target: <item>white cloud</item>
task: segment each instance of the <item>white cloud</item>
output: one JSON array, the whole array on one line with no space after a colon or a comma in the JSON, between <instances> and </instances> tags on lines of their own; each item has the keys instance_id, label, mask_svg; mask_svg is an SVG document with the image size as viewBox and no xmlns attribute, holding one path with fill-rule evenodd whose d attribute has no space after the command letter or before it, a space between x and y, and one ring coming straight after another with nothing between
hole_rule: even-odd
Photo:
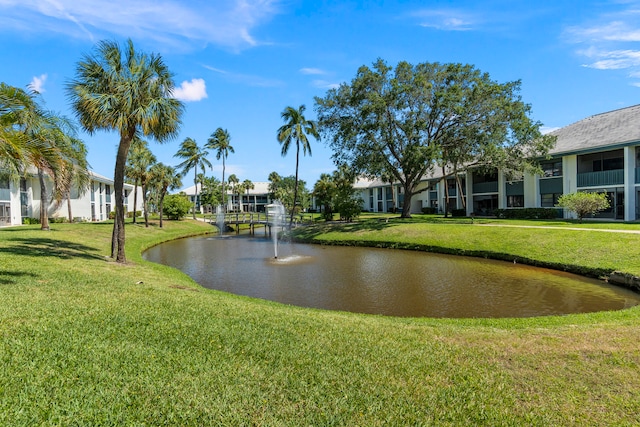
<instances>
[{"instance_id":1,"label":"white cloud","mask_svg":"<svg viewBox=\"0 0 640 427\"><path fill-rule=\"evenodd\" d=\"M329 82L324 80L314 80L312 83L314 87L325 89L335 89L339 88L340 84L338 83Z\"/></svg>"},{"instance_id":2,"label":"white cloud","mask_svg":"<svg viewBox=\"0 0 640 427\"><path fill-rule=\"evenodd\" d=\"M630 3L620 3L623 7L622 9L593 17L589 23L568 27L564 32L564 36L567 41L580 46L576 51L577 54L590 60L582 66L600 70L629 70L629 77L636 78L640 75L640 30L637 23L640 12L631 1Z\"/></svg>"},{"instance_id":3,"label":"white cloud","mask_svg":"<svg viewBox=\"0 0 640 427\"><path fill-rule=\"evenodd\" d=\"M43 93L45 92L44 85L46 81L47 77L47 74L43 74L39 76L34 76L32 80L29 85L30 88L35 91L39 93Z\"/></svg>"},{"instance_id":4,"label":"white cloud","mask_svg":"<svg viewBox=\"0 0 640 427\"><path fill-rule=\"evenodd\" d=\"M419 19L419 25L425 27L448 31L468 31L474 29L474 25L478 23L476 21L469 13L455 10L445 9L424 9L412 13L412 16Z\"/></svg>"},{"instance_id":5,"label":"white cloud","mask_svg":"<svg viewBox=\"0 0 640 427\"><path fill-rule=\"evenodd\" d=\"M190 81L183 81L179 88L174 89L173 96L177 99L187 102L194 101L199 101L203 99L207 98L206 87L204 79L197 79L195 78Z\"/></svg>"},{"instance_id":6,"label":"white cloud","mask_svg":"<svg viewBox=\"0 0 640 427\"><path fill-rule=\"evenodd\" d=\"M300 73L307 75L323 75L327 73L323 70L316 68L302 68L298 71L300 71Z\"/></svg>"},{"instance_id":7,"label":"white cloud","mask_svg":"<svg viewBox=\"0 0 640 427\"><path fill-rule=\"evenodd\" d=\"M1 0L0 5L0 28L36 32L57 33L78 38L87 38L91 40L113 34L125 37L152 40L169 48L201 46L209 43L234 49L240 49L261 44L252 34L253 30L271 19L278 11L278 3L282 0L191 0L187 2L176 0L111 0L107 2L100 0Z\"/></svg>"},{"instance_id":8,"label":"white cloud","mask_svg":"<svg viewBox=\"0 0 640 427\"><path fill-rule=\"evenodd\" d=\"M223 76L225 80L249 86L260 87L279 87L285 84L280 80L267 78L260 76L248 74L230 72L222 69L217 68L207 65L202 66L207 69Z\"/></svg>"}]
</instances>

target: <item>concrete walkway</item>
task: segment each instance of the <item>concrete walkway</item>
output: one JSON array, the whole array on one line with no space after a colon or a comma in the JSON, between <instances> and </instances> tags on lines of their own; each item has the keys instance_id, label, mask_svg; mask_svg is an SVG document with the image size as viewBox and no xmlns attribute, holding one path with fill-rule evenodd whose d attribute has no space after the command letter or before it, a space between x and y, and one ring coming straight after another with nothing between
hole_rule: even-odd
<instances>
[{"instance_id":1,"label":"concrete walkway","mask_svg":"<svg viewBox=\"0 0 640 427\"><path fill-rule=\"evenodd\" d=\"M475 223L474 225L478 226L493 227L500 227L523 228L552 229L572 230L579 231L595 231L600 232L621 233L636 234L640 234L640 230L630 230L610 229L588 228L569 227L559 226L537 226L521 225L499 224L485 224Z\"/></svg>"}]
</instances>

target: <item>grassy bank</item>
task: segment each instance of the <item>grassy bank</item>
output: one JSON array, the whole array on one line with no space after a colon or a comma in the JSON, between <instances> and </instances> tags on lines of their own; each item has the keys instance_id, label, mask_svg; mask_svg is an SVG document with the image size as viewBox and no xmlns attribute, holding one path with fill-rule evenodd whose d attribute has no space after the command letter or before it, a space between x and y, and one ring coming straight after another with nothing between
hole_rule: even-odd
<instances>
[{"instance_id":1,"label":"grassy bank","mask_svg":"<svg viewBox=\"0 0 640 427\"><path fill-rule=\"evenodd\" d=\"M212 227L192 221L166 222L166 229L127 224L127 265L118 265L106 259L111 231L110 224L54 224L48 234L30 226L0 230L0 425L296 425L632 425L640 412L640 309L582 315L525 319L464 320L402 319L295 308L203 289L178 271L141 261L140 250L163 240L210 231ZM490 239L494 252L519 249L511 230L486 227L457 232L455 225L446 229L432 228L447 239L483 245ZM418 224L392 224L380 230L351 229L316 231L315 239L357 236L361 241L366 233L404 234L410 243L429 231ZM518 239L566 248L566 236L526 229Z\"/></svg>"},{"instance_id":2,"label":"grassy bank","mask_svg":"<svg viewBox=\"0 0 640 427\"><path fill-rule=\"evenodd\" d=\"M415 249L446 253L494 258L559 269L596 277L604 276L616 270L640 276L640 233L625 233L612 231L640 231L640 224L586 223L555 221L519 221L484 219L472 221L466 218L445 220L438 217L422 217L406 220L395 217L370 217L365 215L361 221L352 223L323 223L297 230L295 235L298 240L324 244L340 244Z\"/></svg>"}]
</instances>

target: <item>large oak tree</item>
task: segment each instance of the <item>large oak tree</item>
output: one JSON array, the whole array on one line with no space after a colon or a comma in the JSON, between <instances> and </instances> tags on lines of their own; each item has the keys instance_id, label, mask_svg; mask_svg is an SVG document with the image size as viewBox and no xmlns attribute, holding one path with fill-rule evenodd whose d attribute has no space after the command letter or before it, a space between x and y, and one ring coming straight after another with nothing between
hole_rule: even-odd
<instances>
[{"instance_id":1,"label":"large oak tree","mask_svg":"<svg viewBox=\"0 0 640 427\"><path fill-rule=\"evenodd\" d=\"M530 119L530 106L521 101L520 82L497 83L471 65L430 63L412 64L401 62L394 68L379 59L372 67L362 66L350 84L344 83L338 88L329 90L325 97L315 97L320 132L334 152L333 157L337 164L346 164L362 175L373 177L390 175L402 185L405 194L402 216L409 217L412 197L422 191L419 185L425 174L439 165L447 170L463 168L475 162L476 166L510 168L520 170L535 166L536 158L546 155L553 142L552 138L542 136L539 131L541 124Z\"/></svg>"}]
</instances>

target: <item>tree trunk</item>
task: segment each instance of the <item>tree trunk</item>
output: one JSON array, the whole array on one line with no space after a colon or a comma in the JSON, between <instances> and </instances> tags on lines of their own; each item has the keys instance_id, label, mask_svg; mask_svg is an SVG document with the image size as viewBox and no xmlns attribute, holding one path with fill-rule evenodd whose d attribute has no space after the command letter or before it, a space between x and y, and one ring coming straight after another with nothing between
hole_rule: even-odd
<instances>
[{"instance_id":1,"label":"tree trunk","mask_svg":"<svg viewBox=\"0 0 640 427\"><path fill-rule=\"evenodd\" d=\"M136 222L137 210L137 192L138 184L138 180L136 177L135 181L134 190L134 206L133 217L132 221L135 225Z\"/></svg>"},{"instance_id":2,"label":"tree trunk","mask_svg":"<svg viewBox=\"0 0 640 427\"><path fill-rule=\"evenodd\" d=\"M226 213L227 211L226 201L225 186L225 156L223 155L222 157L223 161L222 182L221 181L222 189L222 200L223 212Z\"/></svg>"},{"instance_id":3,"label":"tree trunk","mask_svg":"<svg viewBox=\"0 0 640 427\"><path fill-rule=\"evenodd\" d=\"M163 201L166 191L163 190L159 196L158 206L159 210L159 217L160 215L159 223L159 227L162 228L163 226Z\"/></svg>"},{"instance_id":4,"label":"tree trunk","mask_svg":"<svg viewBox=\"0 0 640 427\"><path fill-rule=\"evenodd\" d=\"M449 201L449 196L447 179L445 171L445 167L443 166L442 168L444 188L445 192L444 211L444 217L446 218L448 217Z\"/></svg>"},{"instance_id":5,"label":"tree trunk","mask_svg":"<svg viewBox=\"0 0 640 427\"><path fill-rule=\"evenodd\" d=\"M112 235L112 256L118 263L126 263L125 246L125 223L124 200L124 178L127 155L135 132L135 128L131 128L126 134L122 134L117 154L114 175L114 188L116 205L113 234Z\"/></svg>"},{"instance_id":6,"label":"tree trunk","mask_svg":"<svg viewBox=\"0 0 640 427\"><path fill-rule=\"evenodd\" d=\"M66 197L67 203L68 215L69 223L72 223L73 221L72 210L71 205L70 190L68 190L67 193Z\"/></svg>"},{"instance_id":7,"label":"tree trunk","mask_svg":"<svg viewBox=\"0 0 640 427\"><path fill-rule=\"evenodd\" d=\"M458 175L456 171L455 178L456 176L456 181L458 186L458 190L461 198L463 208L464 208L466 212L466 198Z\"/></svg>"},{"instance_id":8,"label":"tree trunk","mask_svg":"<svg viewBox=\"0 0 640 427\"><path fill-rule=\"evenodd\" d=\"M410 183L406 182L403 184L404 192L403 211L402 210L401 218L411 218L411 201L413 194L413 188L409 188L409 184Z\"/></svg>"},{"instance_id":9,"label":"tree trunk","mask_svg":"<svg viewBox=\"0 0 640 427\"><path fill-rule=\"evenodd\" d=\"M195 187L194 188L195 192L193 208L193 219L196 220L196 207L198 191L197 190L197 164L194 168L194 183Z\"/></svg>"},{"instance_id":10,"label":"tree trunk","mask_svg":"<svg viewBox=\"0 0 640 427\"><path fill-rule=\"evenodd\" d=\"M144 215L145 227L149 228L148 217L148 202L147 189L147 185L146 180L142 183L143 199L143 209Z\"/></svg>"},{"instance_id":11,"label":"tree trunk","mask_svg":"<svg viewBox=\"0 0 640 427\"><path fill-rule=\"evenodd\" d=\"M42 169L38 168L38 175L40 186L41 201L40 208L40 216L41 230L49 231L50 229L48 218L48 198L46 190L46 186L45 182L44 173Z\"/></svg>"},{"instance_id":12,"label":"tree trunk","mask_svg":"<svg viewBox=\"0 0 640 427\"><path fill-rule=\"evenodd\" d=\"M298 140L296 140L297 145L296 160L296 167L295 178L294 193L293 206L291 211L289 228L291 230L295 211L298 189L298 179L299 157L299 145L300 145Z\"/></svg>"}]
</instances>

